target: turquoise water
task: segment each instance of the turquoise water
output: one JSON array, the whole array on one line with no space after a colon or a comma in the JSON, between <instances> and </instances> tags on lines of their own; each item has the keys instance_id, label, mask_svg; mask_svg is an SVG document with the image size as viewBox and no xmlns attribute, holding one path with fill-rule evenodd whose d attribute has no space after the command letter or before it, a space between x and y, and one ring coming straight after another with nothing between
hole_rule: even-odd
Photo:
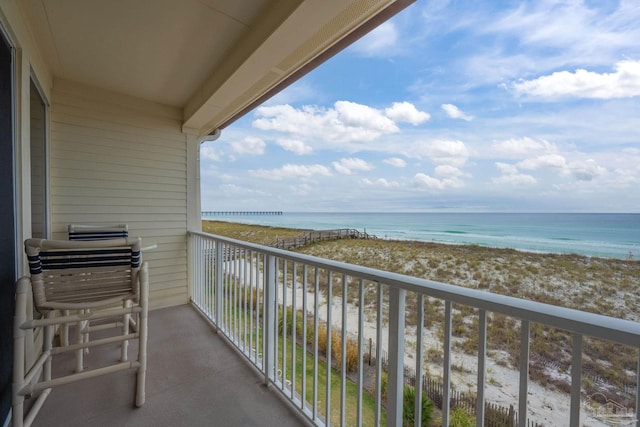
<instances>
[{"instance_id":1,"label":"turquoise water","mask_svg":"<svg viewBox=\"0 0 640 427\"><path fill-rule=\"evenodd\" d=\"M555 253L574 253L583 255L625 259L631 253L634 259L640 259L640 214L577 214L537 213L533 214L519 213L290 213L286 212L281 215L262 215L216 216L203 218L244 223L310 229L355 228L383 238L429 241L446 243L471 244L493 247L510 248L529 251Z\"/></svg>"}]
</instances>

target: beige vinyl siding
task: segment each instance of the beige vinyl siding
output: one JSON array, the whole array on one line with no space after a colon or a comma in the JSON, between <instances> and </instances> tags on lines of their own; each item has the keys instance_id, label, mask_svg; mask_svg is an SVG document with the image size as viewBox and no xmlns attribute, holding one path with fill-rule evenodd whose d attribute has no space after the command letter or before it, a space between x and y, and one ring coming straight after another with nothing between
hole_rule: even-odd
<instances>
[{"instance_id":1,"label":"beige vinyl siding","mask_svg":"<svg viewBox=\"0 0 640 427\"><path fill-rule=\"evenodd\" d=\"M143 246L158 245L157 249L145 252L143 256L150 266L151 307L156 308L187 302L187 255L186 242L187 218L187 136L181 132L182 110L64 81L55 81L52 94L50 163L52 231L53 238L67 239L67 227L70 223L93 224L125 223L129 225L130 236L142 236Z\"/></svg>"}]
</instances>

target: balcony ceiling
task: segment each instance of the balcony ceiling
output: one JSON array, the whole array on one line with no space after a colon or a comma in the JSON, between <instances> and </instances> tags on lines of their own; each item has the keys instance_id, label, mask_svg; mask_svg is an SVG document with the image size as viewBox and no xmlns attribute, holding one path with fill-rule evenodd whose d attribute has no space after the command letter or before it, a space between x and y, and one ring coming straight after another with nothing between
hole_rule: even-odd
<instances>
[{"instance_id":1,"label":"balcony ceiling","mask_svg":"<svg viewBox=\"0 0 640 427\"><path fill-rule=\"evenodd\" d=\"M33 34L55 78L73 81L130 95L181 108L185 114L183 126L203 134L225 125L267 92L285 82L319 56L324 54L337 44L361 34L364 28L412 2L404 0L122 0L97 1L76 0L28 0L22 4Z\"/></svg>"}]
</instances>

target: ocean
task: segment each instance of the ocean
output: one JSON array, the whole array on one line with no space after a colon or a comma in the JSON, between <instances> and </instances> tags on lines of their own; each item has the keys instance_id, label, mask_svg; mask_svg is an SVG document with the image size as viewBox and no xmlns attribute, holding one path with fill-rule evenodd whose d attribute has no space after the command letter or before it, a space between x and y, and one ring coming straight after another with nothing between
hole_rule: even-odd
<instances>
[{"instance_id":1,"label":"ocean","mask_svg":"<svg viewBox=\"0 0 640 427\"><path fill-rule=\"evenodd\" d=\"M281 215L221 215L203 216L203 219L214 219L242 223L317 230L343 228L353 228L375 235L380 238L428 241L458 244L472 244L491 247L509 248L527 251L549 253L571 253L590 256L624 259L640 259L640 214L545 213L307 213L285 212Z\"/></svg>"}]
</instances>

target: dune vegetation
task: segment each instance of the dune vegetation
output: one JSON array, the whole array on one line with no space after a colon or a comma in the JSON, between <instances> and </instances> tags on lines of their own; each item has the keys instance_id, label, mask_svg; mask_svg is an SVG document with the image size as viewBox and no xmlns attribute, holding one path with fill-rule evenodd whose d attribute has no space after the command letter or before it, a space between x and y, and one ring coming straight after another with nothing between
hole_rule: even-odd
<instances>
[{"instance_id":1,"label":"dune vegetation","mask_svg":"<svg viewBox=\"0 0 640 427\"><path fill-rule=\"evenodd\" d=\"M456 245L414 241L345 239L314 243L294 250L300 253L491 292L640 322L640 261L599 258L568 254L546 254L468 245ZM638 355L635 349L588 339L585 345L583 368L585 372L583 386L587 393L603 392L619 400L627 400L619 392L635 382ZM535 324L531 328L531 377L542 384L564 392L568 391L569 384L566 376L557 374L568 371L571 362L569 333ZM504 366L517 368L519 343L519 322L511 318L493 313L487 330L491 356L497 357ZM267 245L279 238L301 235L305 230L258 226L216 221L203 221L203 231L238 239ZM472 355L477 347L477 315L473 308L455 305L453 321L454 346L459 351ZM429 298L426 307L428 327L433 328L439 336L442 332L443 302ZM431 361L441 360L438 346L427 348L427 354ZM407 302L409 311L415 311L415 303ZM416 317L408 312L409 323Z\"/></svg>"}]
</instances>

